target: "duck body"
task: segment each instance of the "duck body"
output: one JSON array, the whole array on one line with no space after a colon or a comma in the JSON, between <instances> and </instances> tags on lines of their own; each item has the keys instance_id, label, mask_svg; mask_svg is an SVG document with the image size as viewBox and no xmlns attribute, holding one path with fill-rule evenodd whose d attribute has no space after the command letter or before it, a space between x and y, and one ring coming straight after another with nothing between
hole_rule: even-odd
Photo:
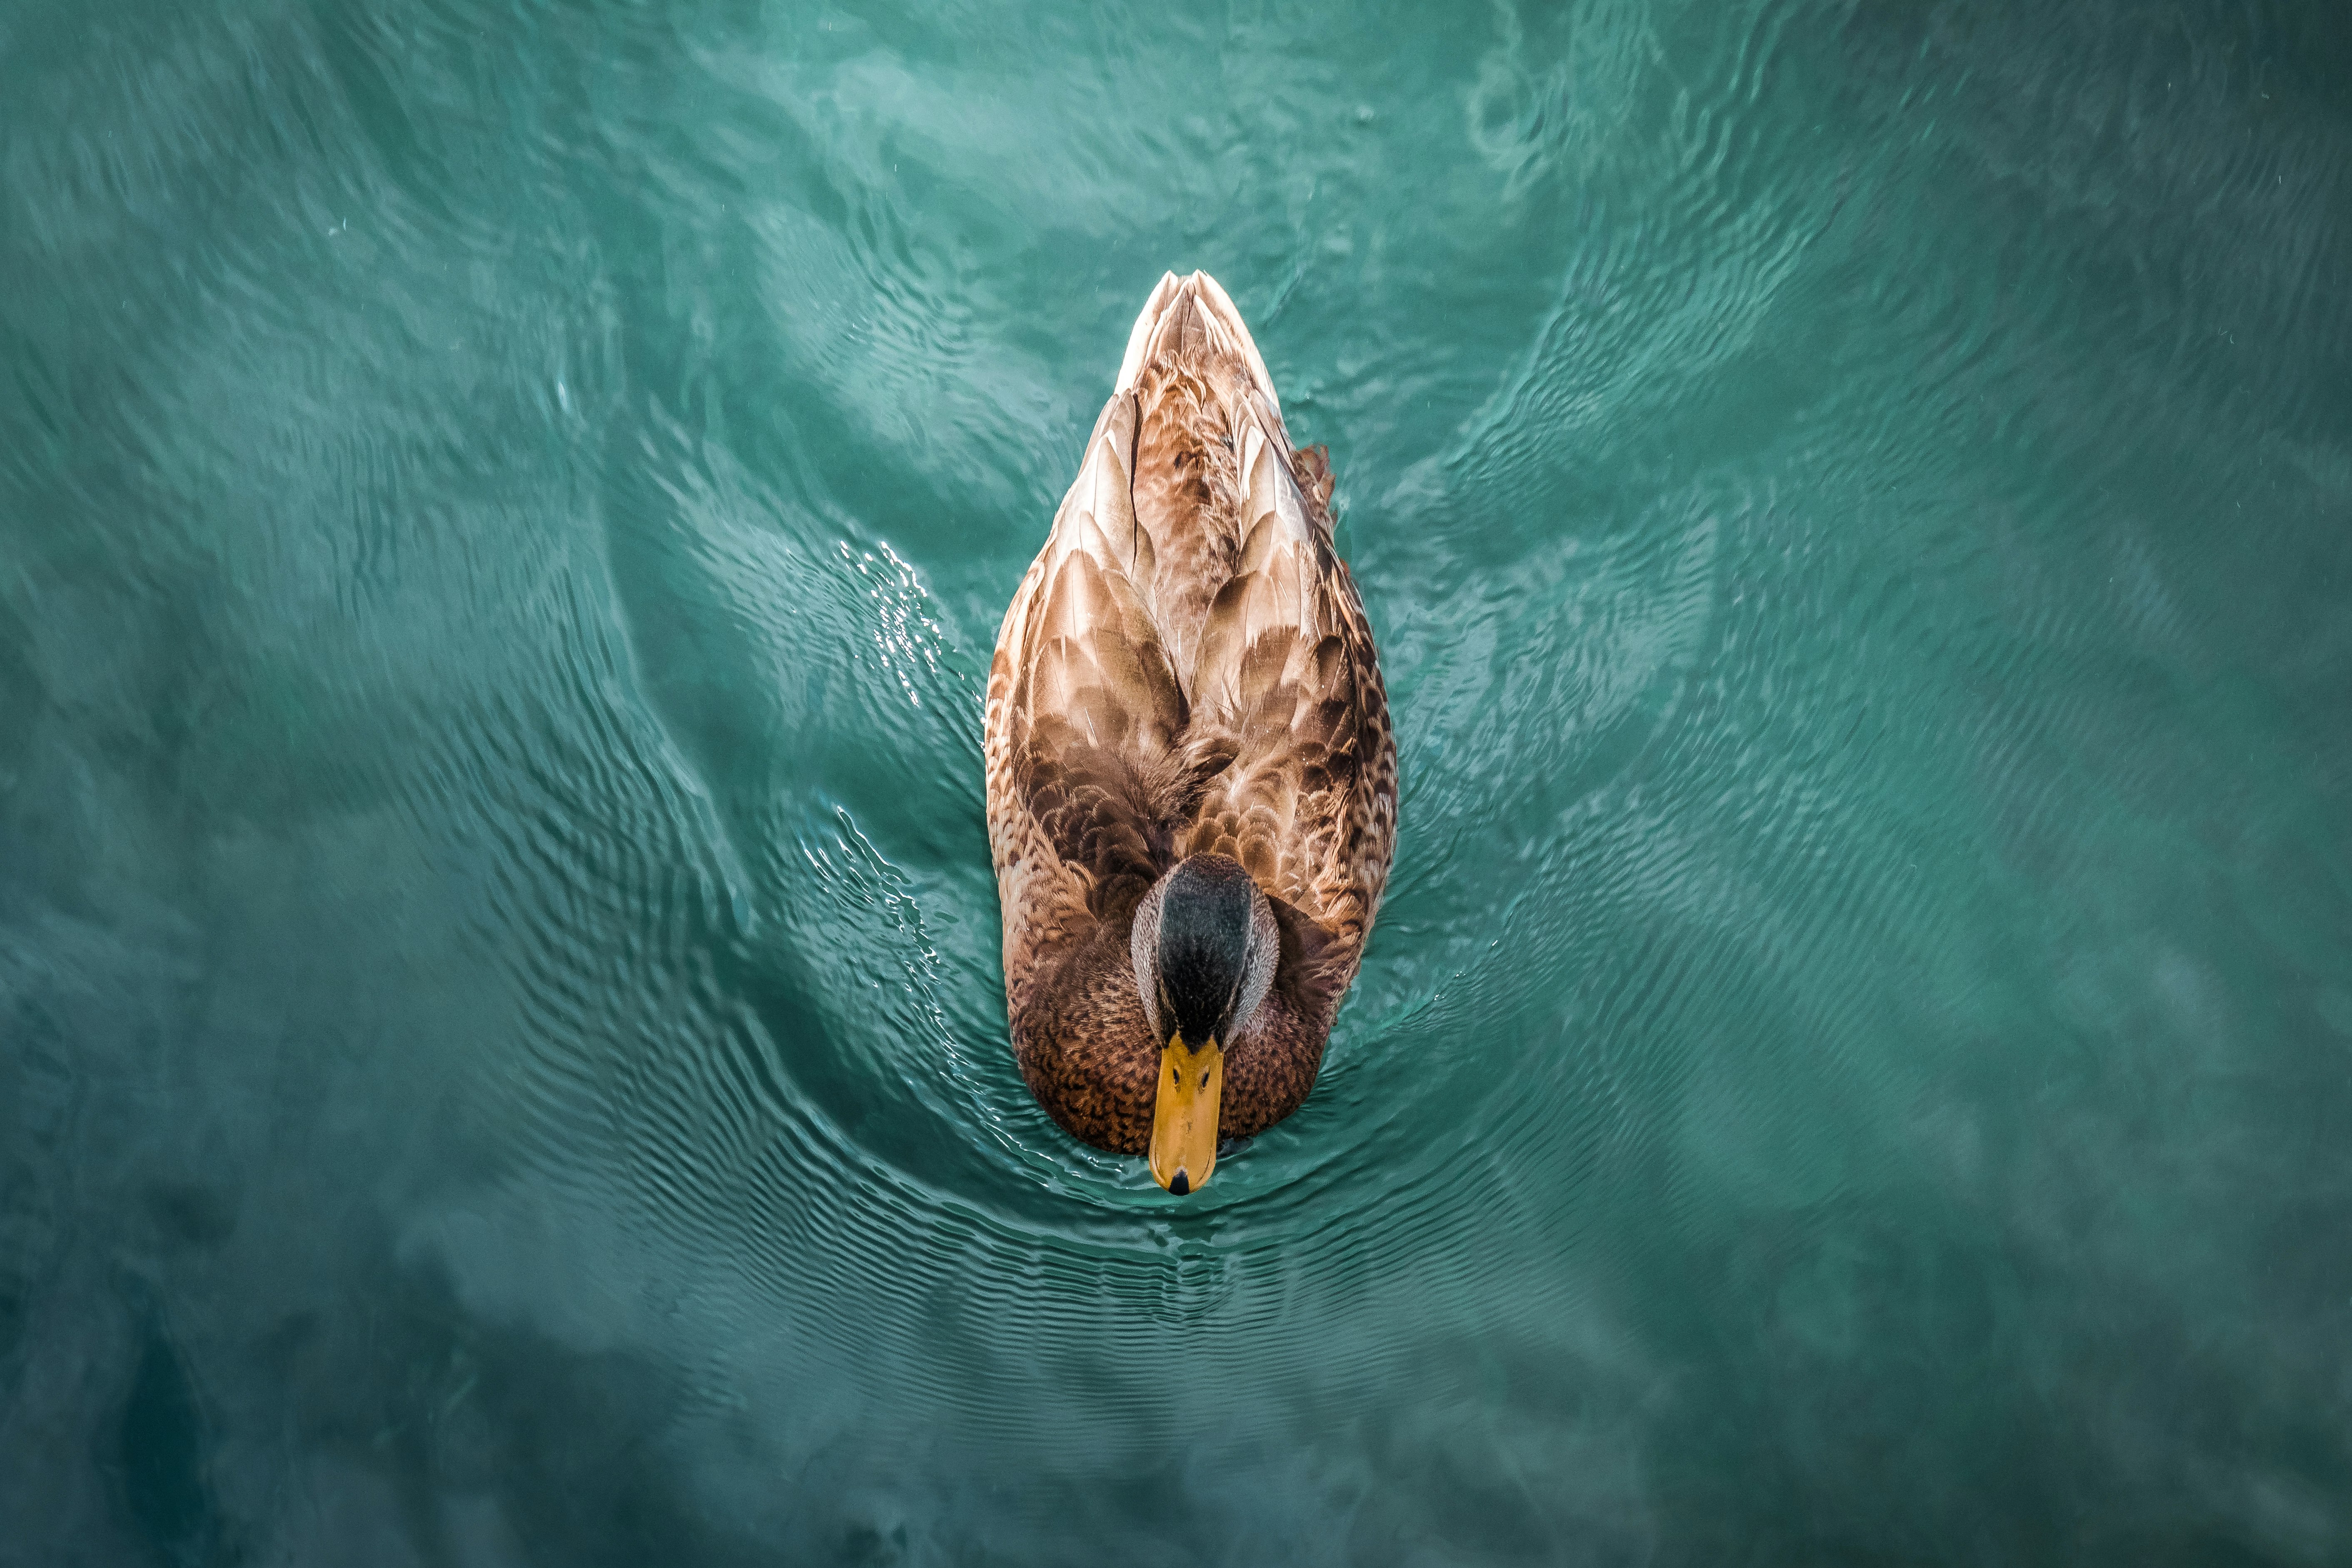
<instances>
[{"instance_id":1,"label":"duck body","mask_svg":"<svg viewBox=\"0 0 2352 1568\"><path fill-rule=\"evenodd\" d=\"M1217 1138L1247 1137L1292 1112L1312 1089L1336 1011L1357 970L1392 859L1396 811L1395 751L1372 639L1353 580L1333 549L1328 457L1292 447L1269 376L1244 322L1213 279L1164 277L1137 321L1121 370L1046 542L1015 593L1000 631L986 696L985 741L989 831L1003 918L1003 956L1011 1033L1024 1079L1045 1110L1076 1138L1111 1152L1150 1154L1155 1175L1179 1194L1205 1181Z\"/></svg>"}]
</instances>

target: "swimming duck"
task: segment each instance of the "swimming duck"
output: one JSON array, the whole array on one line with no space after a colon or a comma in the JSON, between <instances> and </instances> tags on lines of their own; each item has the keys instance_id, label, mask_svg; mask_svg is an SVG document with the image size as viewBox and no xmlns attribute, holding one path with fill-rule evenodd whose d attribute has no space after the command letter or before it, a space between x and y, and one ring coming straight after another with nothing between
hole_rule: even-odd
<instances>
[{"instance_id":1,"label":"swimming duck","mask_svg":"<svg viewBox=\"0 0 2352 1568\"><path fill-rule=\"evenodd\" d=\"M1003 913L1007 1007L1019 1069L1041 1105L1071 1135L1107 1151L1147 1155L1158 1183L1181 1196L1209 1180L1222 1139L1244 1139L1290 1114L1311 1090L1337 1009L1357 970L1392 859L1396 807L1395 751L1373 641L1353 579L1332 548L1332 476L1325 448L1294 449L1264 360L1230 298L1213 278L1164 276L1134 324L1117 381L1045 543L1014 595L999 633L984 706L988 824Z\"/></svg>"}]
</instances>

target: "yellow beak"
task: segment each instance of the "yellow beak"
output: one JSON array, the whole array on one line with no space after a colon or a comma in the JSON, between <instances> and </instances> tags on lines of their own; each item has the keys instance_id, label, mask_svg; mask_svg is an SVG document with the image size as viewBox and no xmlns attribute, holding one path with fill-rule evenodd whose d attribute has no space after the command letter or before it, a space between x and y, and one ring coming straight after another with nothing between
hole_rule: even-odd
<instances>
[{"instance_id":1,"label":"yellow beak","mask_svg":"<svg viewBox=\"0 0 2352 1568\"><path fill-rule=\"evenodd\" d=\"M1160 1184L1181 1196L1206 1184L1215 1163L1222 1086L1222 1051L1213 1037L1196 1051L1184 1045L1181 1033L1172 1036L1163 1052L1156 1097L1150 1155L1150 1169Z\"/></svg>"}]
</instances>

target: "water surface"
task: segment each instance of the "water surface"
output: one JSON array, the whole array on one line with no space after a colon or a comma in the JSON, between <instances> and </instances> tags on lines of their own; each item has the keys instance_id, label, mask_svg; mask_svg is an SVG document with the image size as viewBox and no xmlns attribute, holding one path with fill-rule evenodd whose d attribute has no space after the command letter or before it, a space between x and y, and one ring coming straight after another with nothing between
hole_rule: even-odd
<instances>
[{"instance_id":1,"label":"water surface","mask_svg":"<svg viewBox=\"0 0 2352 1568\"><path fill-rule=\"evenodd\" d=\"M0 1514L5 1563L2327 1563L2352 1546L2352 32L2332 6L1738 4L1142 7L120 1L0 15ZM980 700L998 616L1048 522L1153 281L1201 266L1251 320L1299 439L1325 442L1400 731L1402 840L1385 909L1312 1100L1182 1202L1053 1128L1011 1063L981 797Z\"/></svg>"}]
</instances>

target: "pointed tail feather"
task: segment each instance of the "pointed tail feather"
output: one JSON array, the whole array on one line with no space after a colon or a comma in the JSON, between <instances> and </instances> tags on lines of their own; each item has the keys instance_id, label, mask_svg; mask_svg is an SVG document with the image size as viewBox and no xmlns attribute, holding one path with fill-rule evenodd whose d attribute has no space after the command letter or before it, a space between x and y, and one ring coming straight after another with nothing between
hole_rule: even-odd
<instances>
[{"instance_id":1,"label":"pointed tail feather","mask_svg":"<svg viewBox=\"0 0 2352 1568\"><path fill-rule=\"evenodd\" d=\"M1247 366L1254 385L1280 421L1280 402L1261 354L1243 318L1222 286L1207 273L1197 270L1185 279L1167 272L1135 321L1115 390L1130 391L1148 363L1180 347L1205 348L1240 357Z\"/></svg>"}]
</instances>

